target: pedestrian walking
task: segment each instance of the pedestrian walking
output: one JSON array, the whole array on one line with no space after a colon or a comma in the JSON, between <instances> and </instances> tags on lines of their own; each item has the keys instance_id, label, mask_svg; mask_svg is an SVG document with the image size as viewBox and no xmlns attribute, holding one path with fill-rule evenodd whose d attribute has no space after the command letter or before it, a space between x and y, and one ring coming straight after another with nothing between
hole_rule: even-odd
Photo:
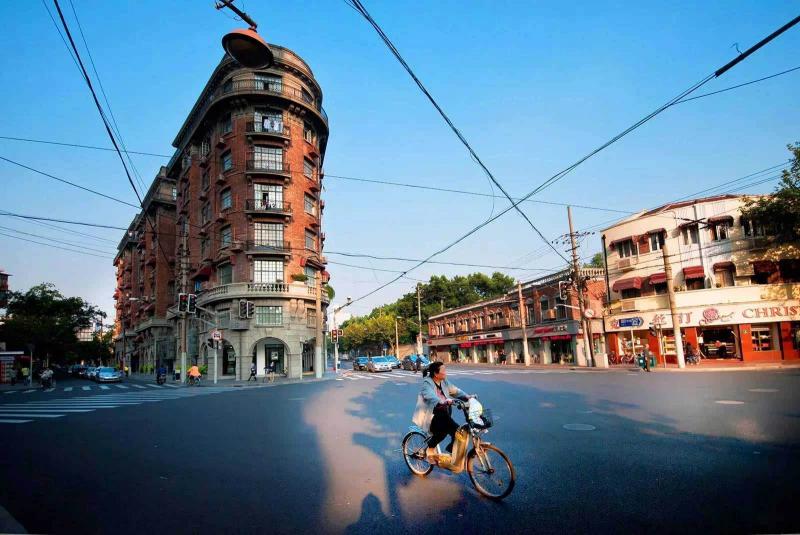
<instances>
[{"instance_id":1,"label":"pedestrian walking","mask_svg":"<svg viewBox=\"0 0 800 535\"><path fill-rule=\"evenodd\" d=\"M269 365L269 382L272 383L274 382L275 378L276 369L277 365L277 361L273 360L272 360Z\"/></svg>"},{"instance_id":2,"label":"pedestrian walking","mask_svg":"<svg viewBox=\"0 0 800 535\"><path fill-rule=\"evenodd\" d=\"M22 374L23 384L29 383L30 369L26 366L22 368Z\"/></svg>"},{"instance_id":3,"label":"pedestrian walking","mask_svg":"<svg viewBox=\"0 0 800 535\"><path fill-rule=\"evenodd\" d=\"M254 361L252 364L251 362L250 372L250 376L246 382L250 382L251 379L257 382L256 373L256 365Z\"/></svg>"},{"instance_id":4,"label":"pedestrian walking","mask_svg":"<svg viewBox=\"0 0 800 535\"><path fill-rule=\"evenodd\" d=\"M422 360L421 356L417 355L416 361L415 364L415 374L422 371Z\"/></svg>"},{"instance_id":5,"label":"pedestrian walking","mask_svg":"<svg viewBox=\"0 0 800 535\"><path fill-rule=\"evenodd\" d=\"M503 365L507 364L507 357L505 352L504 349L500 349L498 353L498 354L500 365Z\"/></svg>"}]
</instances>

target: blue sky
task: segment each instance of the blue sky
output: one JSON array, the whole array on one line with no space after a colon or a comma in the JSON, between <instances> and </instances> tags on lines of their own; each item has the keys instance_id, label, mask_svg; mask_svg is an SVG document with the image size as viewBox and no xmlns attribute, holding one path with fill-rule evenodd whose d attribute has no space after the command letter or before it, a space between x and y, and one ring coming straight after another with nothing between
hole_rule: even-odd
<instances>
[{"instance_id":1,"label":"blue sky","mask_svg":"<svg viewBox=\"0 0 800 535\"><path fill-rule=\"evenodd\" d=\"M796 2L501 2L366 2L365 4L492 171L513 196L524 193L735 56L734 43L744 50L798 14ZM325 165L326 174L387 180L489 193L489 182L367 23L342 1L240 2L269 41L292 48L308 61L323 88L331 129ZM627 210L652 206L766 168L789 157L784 145L800 139L800 70L769 81L672 108L536 197L545 200ZM241 25L204 2L109 2L73 0L128 149L170 155L172 140L221 55L220 38L227 30ZM0 135L104 146L110 145L89 95L41 2L0 2L2 64ZM328 177L325 182L327 250L421 259L491 214L491 199L351 182ZM0 267L13 274L11 285L20 290L42 281L54 281L65 294L81 296L113 313L114 274L110 259L84 256L0 236ZM125 226L136 212L0 161L0 210ZM133 202L135 198L115 154L0 140L0 155ZM513 211L441 256L442 260L543 269L563 264ZM796 27L699 92L712 91L799 66L800 27ZM362 295L394 276L376 269L402 270L410 263L347 258L330 254L328 259L372 268L358 269L331 264L332 283L340 297ZM110 241L95 240L0 216L0 226L69 241L113 255L120 232L80 229ZM564 207L525 203L524 210L547 237L567 232ZM353 313L363 313L412 289L414 281L403 280L353 306ZM614 219L615 213L575 208L576 227L587 228ZM136 168L148 183L165 159L135 155ZM427 265L410 275L415 278L475 271L469 268ZM584 240L586 256L600 249L598 234ZM61 0L73 30L79 39L68 0ZM520 279L532 278L538 271L508 271ZM750 191L770 191L771 183ZM507 205L498 198L495 210Z\"/></svg>"}]
</instances>

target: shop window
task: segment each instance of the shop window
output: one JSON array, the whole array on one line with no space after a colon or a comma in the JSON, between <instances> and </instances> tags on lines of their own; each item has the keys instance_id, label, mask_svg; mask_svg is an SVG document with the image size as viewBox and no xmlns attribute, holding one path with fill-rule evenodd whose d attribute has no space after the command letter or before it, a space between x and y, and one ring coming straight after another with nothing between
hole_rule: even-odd
<instances>
[{"instance_id":1,"label":"shop window","mask_svg":"<svg viewBox=\"0 0 800 535\"><path fill-rule=\"evenodd\" d=\"M634 243L632 239L628 239L619 243L616 245L618 253L620 258L624 258L633 256L638 255L637 245Z\"/></svg>"},{"instance_id":2,"label":"shop window","mask_svg":"<svg viewBox=\"0 0 800 535\"><path fill-rule=\"evenodd\" d=\"M628 299L641 297L641 290L637 288L630 288L621 290L621 299Z\"/></svg>"},{"instance_id":3,"label":"shop window","mask_svg":"<svg viewBox=\"0 0 800 535\"><path fill-rule=\"evenodd\" d=\"M728 222L720 222L714 224L711 226L712 238L713 241L721 241L729 239L730 226Z\"/></svg>"},{"instance_id":4,"label":"shop window","mask_svg":"<svg viewBox=\"0 0 800 535\"><path fill-rule=\"evenodd\" d=\"M664 244L664 237L663 233L654 233L649 235L650 247L650 251L656 251L661 250Z\"/></svg>"},{"instance_id":5,"label":"shop window","mask_svg":"<svg viewBox=\"0 0 800 535\"><path fill-rule=\"evenodd\" d=\"M773 338L773 326L770 325L766 326L751 326L751 333L753 350L762 352L765 351L773 351L775 346Z\"/></svg>"},{"instance_id":6,"label":"shop window","mask_svg":"<svg viewBox=\"0 0 800 535\"><path fill-rule=\"evenodd\" d=\"M684 226L681 230L684 245L699 244L699 232L697 223L690 225Z\"/></svg>"},{"instance_id":7,"label":"shop window","mask_svg":"<svg viewBox=\"0 0 800 535\"><path fill-rule=\"evenodd\" d=\"M800 322L791 322L791 335L792 347L796 350L800 350Z\"/></svg>"},{"instance_id":8,"label":"shop window","mask_svg":"<svg viewBox=\"0 0 800 535\"><path fill-rule=\"evenodd\" d=\"M729 287L735 285L734 278L732 270L728 269L718 270L714 273L716 285L718 287Z\"/></svg>"},{"instance_id":9,"label":"shop window","mask_svg":"<svg viewBox=\"0 0 800 535\"><path fill-rule=\"evenodd\" d=\"M232 282L232 276L233 270L231 264L225 264L217 267L218 284L222 285L231 284Z\"/></svg>"}]
</instances>

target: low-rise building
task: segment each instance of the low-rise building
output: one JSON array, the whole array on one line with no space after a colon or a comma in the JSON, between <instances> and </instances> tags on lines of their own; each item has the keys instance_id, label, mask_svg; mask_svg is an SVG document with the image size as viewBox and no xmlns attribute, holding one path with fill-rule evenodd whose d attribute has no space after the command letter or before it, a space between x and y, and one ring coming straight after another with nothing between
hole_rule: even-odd
<instances>
[{"instance_id":1,"label":"low-rise building","mask_svg":"<svg viewBox=\"0 0 800 535\"><path fill-rule=\"evenodd\" d=\"M663 362L677 362L667 285L672 285L684 341L701 350L706 358L738 359L747 362L800 360L800 249L795 245L777 245L771 236L770 222L749 221L741 216L744 196L724 195L669 204L637 214L605 230L603 236L610 290L610 302L604 320L609 350L618 355L639 353L648 348ZM662 247L667 243L673 280L666 279ZM661 326L654 336L648 329Z\"/></svg>"}]
</instances>

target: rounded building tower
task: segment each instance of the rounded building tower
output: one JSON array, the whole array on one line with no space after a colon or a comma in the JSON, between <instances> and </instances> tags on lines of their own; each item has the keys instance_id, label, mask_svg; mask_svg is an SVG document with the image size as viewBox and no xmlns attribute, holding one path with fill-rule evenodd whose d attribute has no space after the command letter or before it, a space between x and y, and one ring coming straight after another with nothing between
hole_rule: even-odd
<instances>
[{"instance_id":1,"label":"rounded building tower","mask_svg":"<svg viewBox=\"0 0 800 535\"><path fill-rule=\"evenodd\" d=\"M322 228L321 171L329 132L327 117L322 107L322 92L309 66L295 52L271 44L276 63L268 69L246 69L226 55L216 68L173 143L177 150L168 167L168 174L177 181L175 292L197 293L198 317L187 320L187 358L208 365L208 375L214 375L213 351L208 340L214 323L222 336L217 358L219 377L246 378L253 362L260 376L271 362L278 372L294 379L315 371L314 348L328 302ZM180 328L175 331L180 343Z\"/></svg>"}]
</instances>

